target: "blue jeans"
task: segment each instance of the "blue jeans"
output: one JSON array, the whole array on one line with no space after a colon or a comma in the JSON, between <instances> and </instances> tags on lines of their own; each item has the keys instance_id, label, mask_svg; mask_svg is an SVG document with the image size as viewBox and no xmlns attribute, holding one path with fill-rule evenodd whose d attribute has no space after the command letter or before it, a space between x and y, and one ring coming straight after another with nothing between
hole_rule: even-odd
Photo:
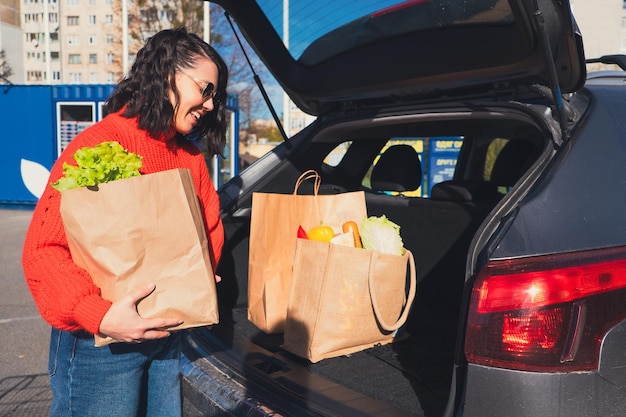
<instances>
[{"instance_id":1,"label":"blue jeans","mask_svg":"<svg viewBox=\"0 0 626 417\"><path fill-rule=\"evenodd\" d=\"M179 371L181 336L176 332L167 338L136 344L117 343L102 347L94 347L94 336L83 332L73 333L52 328L49 362L49 373L53 399L50 417L133 417L140 416L159 417L172 417L181 416L181 400Z\"/></svg>"}]
</instances>

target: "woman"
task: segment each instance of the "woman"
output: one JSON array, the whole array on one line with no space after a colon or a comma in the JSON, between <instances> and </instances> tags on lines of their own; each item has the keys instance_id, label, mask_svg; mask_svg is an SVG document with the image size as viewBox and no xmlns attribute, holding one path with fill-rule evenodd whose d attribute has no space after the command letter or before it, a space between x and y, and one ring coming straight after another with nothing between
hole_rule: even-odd
<instances>
[{"instance_id":1,"label":"woman","mask_svg":"<svg viewBox=\"0 0 626 417\"><path fill-rule=\"evenodd\" d=\"M135 290L116 302L103 300L88 274L73 263L59 212L60 193L48 185L34 211L23 249L23 265L27 282L42 315L52 326L49 368L53 400L51 416L176 416L181 414L179 372L180 334L166 330L181 323L177 318L143 318L136 312L136 303L154 290L154 286ZM72 157L76 150L107 141L117 141L127 150L142 156L141 174L146 174L177 168L190 168L203 211L213 266L218 264L224 239L223 227L219 215L219 201L202 154L190 139L207 138L209 153L220 154L224 148L226 127L224 102L228 75L225 63L213 48L196 36L182 28L161 31L149 39L140 51L128 75L120 83L106 104L108 116L76 136L61 155L51 170L50 184L62 177L64 163L74 164ZM119 342L100 348L94 347L93 334L110 337Z\"/></svg>"}]
</instances>

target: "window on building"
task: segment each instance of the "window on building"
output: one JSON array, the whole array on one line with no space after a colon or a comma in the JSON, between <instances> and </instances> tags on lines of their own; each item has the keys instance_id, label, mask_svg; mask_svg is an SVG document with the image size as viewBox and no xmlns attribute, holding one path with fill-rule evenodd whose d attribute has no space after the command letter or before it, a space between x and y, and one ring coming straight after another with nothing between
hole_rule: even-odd
<instances>
[{"instance_id":1,"label":"window on building","mask_svg":"<svg viewBox=\"0 0 626 417\"><path fill-rule=\"evenodd\" d=\"M88 17L88 21L89 25L95 25L96 23L96 15L89 15Z\"/></svg>"},{"instance_id":2,"label":"window on building","mask_svg":"<svg viewBox=\"0 0 626 417\"><path fill-rule=\"evenodd\" d=\"M106 79L107 77L107 83L115 83L115 75L112 73L107 73Z\"/></svg>"},{"instance_id":3,"label":"window on building","mask_svg":"<svg viewBox=\"0 0 626 417\"><path fill-rule=\"evenodd\" d=\"M49 22L52 23L58 23L58 13L49 13Z\"/></svg>"},{"instance_id":4,"label":"window on building","mask_svg":"<svg viewBox=\"0 0 626 417\"><path fill-rule=\"evenodd\" d=\"M53 71L52 74L52 80L59 81L61 80L61 76L60 71Z\"/></svg>"},{"instance_id":5,"label":"window on building","mask_svg":"<svg viewBox=\"0 0 626 417\"><path fill-rule=\"evenodd\" d=\"M37 33L25 33L25 39L27 43L34 43L39 40L38 39Z\"/></svg>"},{"instance_id":6,"label":"window on building","mask_svg":"<svg viewBox=\"0 0 626 417\"><path fill-rule=\"evenodd\" d=\"M89 45L96 45L97 43L97 35L89 35L88 40Z\"/></svg>"},{"instance_id":7,"label":"window on building","mask_svg":"<svg viewBox=\"0 0 626 417\"><path fill-rule=\"evenodd\" d=\"M107 53L106 58L106 64L112 64L114 60L114 54L112 53Z\"/></svg>"},{"instance_id":8,"label":"window on building","mask_svg":"<svg viewBox=\"0 0 626 417\"><path fill-rule=\"evenodd\" d=\"M290 118L290 131L299 131L303 129L306 125L305 117L303 116L297 116L299 117L294 117Z\"/></svg>"},{"instance_id":9,"label":"window on building","mask_svg":"<svg viewBox=\"0 0 626 417\"><path fill-rule=\"evenodd\" d=\"M93 53L91 54L89 54L89 63L92 64L97 64L97 54Z\"/></svg>"},{"instance_id":10,"label":"window on building","mask_svg":"<svg viewBox=\"0 0 626 417\"><path fill-rule=\"evenodd\" d=\"M80 73L70 73L69 75L69 79L70 83L81 83L82 81L82 74Z\"/></svg>"},{"instance_id":11,"label":"window on building","mask_svg":"<svg viewBox=\"0 0 626 417\"><path fill-rule=\"evenodd\" d=\"M158 11L154 9L144 9L140 10L140 17L141 21L146 22L150 22L157 21L158 19Z\"/></svg>"},{"instance_id":12,"label":"window on building","mask_svg":"<svg viewBox=\"0 0 626 417\"><path fill-rule=\"evenodd\" d=\"M58 34L59 33L54 32L49 34L51 42L54 43L58 42L59 39Z\"/></svg>"},{"instance_id":13,"label":"window on building","mask_svg":"<svg viewBox=\"0 0 626 417\"><path fill-rule=\"evenodd\" d=\"M98 74L96 73L90 73L90 83L94 84L98 83Z\"/></svg>"},{"instance_id":14,"label":"window on building","mask_svg":"<svg viewBox=\"0 0 626 417\"><path fill-rule=\"evenodd\" d=\"M50 53L51 55L51 61L59 61L60 55L58 51L54 51Z\"/></svg>"},{"instance_id":15,"label":"window on building","mask_svg":"<svg viewBox=\"0 0 626 417\"><path fill-rule=\"evenodd\" d=\"M80 45L80 36L76 34L72 34L74 35L68 35L67 38L67 44L70 45Z\"/></svg>"},{"instance_id":16,"label":"window on building","mask_svg":"<svg viewBox=\"0 0 626 417\"><path fill-rule=\"evenodd\" d=\"M106 37L106 43L109 44L113 44L114 42L114 36L110 34L107 34Z\"/></svg>"},{"instance_id":17,"label":"window on building","mask_svg":"<svg viewBox=\"0 0 626 417\"><path fill-rule=\"evenodd\" d=\"M176 15L176 11L170 9L168 10L162 10L159 12L160 20L164 20L171 21L175 19Z\"/></svg>"},{"instance_id":18,"label":"window on building","mask_svg":"<svg viewBox=\"0 0 626 417\"><path fill-rule=\"evenodd\" d=\"M36 47L45 42L45 34L43 33L37 33L29 32L24 34L26 43L29 43Z\"/></svg>"},{"instance_id":19,"label":"window on building","mask_svg":"<svg viewBox=\"0 0 626 417\"><path fill-rule=\"evenodd\" d=\"M80 21L79 16L67 16L67 25L70 26L78 26Z\"/></svg>"},{"instance_id":20,"label":"window on building","mask_svg":"<svg viewBox=\"0 0 626 417\"><path fill-rule=\"evenodd\" d=\"M39 81L43 80L43 75L42 71L28 71L27 74L27 80L30 81Z\"/></svg>"},{"instance_id":21,"label":"window on building","mask_svg":"<svg viewBox=\"0 0 626 417\"><path fill-rule=\"evenodd\" d=\"M113 24L113 16L112 14L108 14L106 15L105 16L105 23L108 24Z\"/></svg>"},{"instance_id":22,"label":"window on building","mask_svg":"<svg viewBox=\"0 0 626 417\"><path fill-rule=\"evenodd\" d=\"M66 4L69 6L78 6L79 4L79 0L67 0Z\"/></svg>"},{"instance_id":23,"label":"window on building","mask_svg":"<svg viewBox=\"0 0 626 417\"><path fill-rule=\"evenodd\" d=\"M68 59L68 63L71 64L80 64L81 62L81 55L79 54L69 54Z\"/></svg>"}]
</instances>

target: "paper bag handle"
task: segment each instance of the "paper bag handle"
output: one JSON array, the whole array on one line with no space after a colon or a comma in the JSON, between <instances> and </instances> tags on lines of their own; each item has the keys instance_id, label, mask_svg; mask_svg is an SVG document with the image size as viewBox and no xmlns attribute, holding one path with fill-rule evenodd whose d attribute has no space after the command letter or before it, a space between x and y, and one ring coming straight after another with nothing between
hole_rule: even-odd
<instances>
[{"instance_id":1,"label":"paper bag handle","mask_svg":"<svg viewBox=\"0 0 626 417\"><path fill-rule=\"evenodd\" d=\"M314 195L317 196L321 185L321 178L319 174L314 170L308 170L303 172L296 182L293 194L297 194L297 191L304 181L311 179L314 179Z\"/></svg>"},{"instance_id":2,"label":"paper bag handle","mask_svg":"<svg viewBox=\"0 0 626 417\"><path fill-rule=\"evenodd\" d=\"M392 332L400 328L406 321L416 294L417 279L416 278L416 271L414 259L412 252L407 249L406 251L409 257L408 261L410 270L409 287L409 291L404 309L398 320L393 324L386 323L381 314L376 294L374 290L374 275L372 265L370 268L368 283L370 291L370 296L374 313L380 327L386 331Z\"/></svg>"}]
</instances>

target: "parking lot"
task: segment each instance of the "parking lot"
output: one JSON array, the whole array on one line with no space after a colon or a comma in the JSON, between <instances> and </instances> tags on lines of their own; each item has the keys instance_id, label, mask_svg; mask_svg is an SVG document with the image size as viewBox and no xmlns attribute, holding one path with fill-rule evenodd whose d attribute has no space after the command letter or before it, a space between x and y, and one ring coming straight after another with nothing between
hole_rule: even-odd
<instances>
[{"instance_id":1,"label":"parking lot","mask_svg":"<svg viewBox=\"0 0 626 417\"><path fill-rule=\"evenodd\" d=\"M46 370L48 349L49 327L41 318L25 283L20 260L24 235L32 214L31 210L0 209L0 332L2 336L2 348L0 352L0 416L23 417L48 416L51 397Z\"/></svg>"}]
</instances>

